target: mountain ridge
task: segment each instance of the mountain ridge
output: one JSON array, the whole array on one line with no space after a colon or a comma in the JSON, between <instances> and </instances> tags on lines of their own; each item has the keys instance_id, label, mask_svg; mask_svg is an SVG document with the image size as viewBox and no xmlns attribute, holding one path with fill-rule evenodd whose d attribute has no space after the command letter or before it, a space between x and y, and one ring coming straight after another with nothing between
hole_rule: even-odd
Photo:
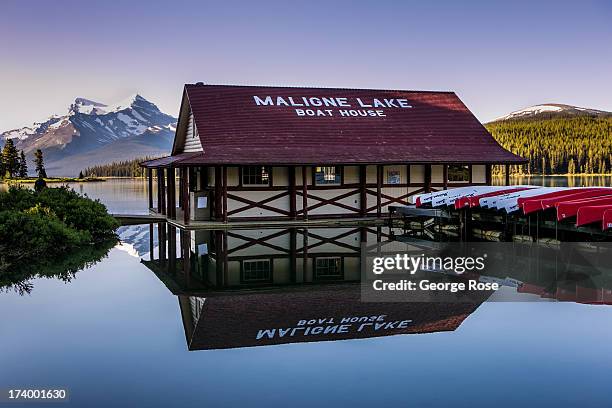
<instances>
[{"instance_id":1,"label":"mountain ridge","mask_svg":"<svg viewBox=\"0 0 612 408\"><path fill-rule=\"evenodd\" d=\"M122 101L112 104L107 104L78 96L67 110L66 114L49 116L46 120L24 127L10 130L0 133L0 140L13 139L17 148L31 158L35 150L39 149L43 150L48 174L62 176L75 175L84 166L102 164L115 160L121 160L146 156L156 156L166 154L170 151L175 130L177 119L163 112L154 104L138 94L134 94Z\"/></svg>"},{"instance_id":2,"label":"mountain ridge","mask_svg":"<svg viewBox=\"0 0 612 408\"><path fill-rule=\"evenodd\" d=\"M591 108L585 108L572 105L556 103L545 103L531 106L511 112L487 122L487 124L503 121L522 119L546 119L560 117L588 116L597 117L603 117L612 116L612 112L605 111Z\"/></svg>"}]
</instances>

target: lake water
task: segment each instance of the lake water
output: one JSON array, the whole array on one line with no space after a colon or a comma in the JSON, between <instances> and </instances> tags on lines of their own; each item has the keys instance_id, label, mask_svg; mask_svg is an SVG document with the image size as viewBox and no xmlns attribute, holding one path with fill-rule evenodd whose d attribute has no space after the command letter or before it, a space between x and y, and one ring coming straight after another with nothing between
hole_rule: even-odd
<instances>
[{"instance_id":1,"label":"lake water","mask_svg":"<svg viewBox=\"0 0 612 408\"><path fill-rule=\"evenodd\" d=\"M389 241L386 229L241 230L225 234L219 231L185 234L161 224L123 227L118 231L122 242L110 249L102 259L88 255L80 261L89 263L68 282L51 277L31 279L24 292L12 288L0 294L0 388L67 388L70 405L93 407L126 406L168 407L249 406L375 406L379 405L488 407L522 405L599 407L612 405L608 374L612 365L612 306L585 304L539 276L497 277L508 284L490 298L473 303L362 303L354 285L359 276L356 266L363 242ZM282 337L261 330L296 327L300 320L361 316L384 315L386 319L412 319L409 329L341 334ZM115 180L102 183L75 184L75 189L105 202L112 212L146 213L146 182L137 180ZM607 278L595 290L612 297ZM517 290L514 282L520 278L532 290ZM560 293L573 301L555 302ZM493 301L500 295L512 302Z\"/></svg>"}]
</instances>

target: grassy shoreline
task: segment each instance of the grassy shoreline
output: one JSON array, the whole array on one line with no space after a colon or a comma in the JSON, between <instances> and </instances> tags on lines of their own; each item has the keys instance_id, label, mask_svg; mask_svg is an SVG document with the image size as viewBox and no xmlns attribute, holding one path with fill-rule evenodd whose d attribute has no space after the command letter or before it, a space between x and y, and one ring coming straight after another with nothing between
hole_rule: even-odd
<instances>
[{"instance_id":1,"label":"grassy shoreline","mask_svg":"<svg viewBox=\"0 0 612 408\"><path fill-rule=\"evenodd\" d=\"M83 178L73 177L52 177L48 178L44 178L45 183L55 183L78 182L102 182L107 181L103 178L97 177L87 177ZM37 178L33 177L29 177L27 178L19 178L5 179L0 181L9 184L27 184L36 182Z\"/></svg>"}]
</instances>

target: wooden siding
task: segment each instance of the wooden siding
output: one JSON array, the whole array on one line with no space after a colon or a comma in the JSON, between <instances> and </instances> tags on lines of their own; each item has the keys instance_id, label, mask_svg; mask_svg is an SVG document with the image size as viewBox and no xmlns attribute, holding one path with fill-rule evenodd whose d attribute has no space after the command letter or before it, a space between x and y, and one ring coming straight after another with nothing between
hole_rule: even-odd
<instances>
[{"instance_id":1,"label":"wooden siding","mask_svg":"<svg viewBox=\"0 0 612 408\"><path fill-rule=\"evenodd\" d=\"M181 152L189 153L194 152L203 151L199 136L194 121L192 112L190 112L186 129L186 132L183 147Z\"/></svg>"}]
</instances>

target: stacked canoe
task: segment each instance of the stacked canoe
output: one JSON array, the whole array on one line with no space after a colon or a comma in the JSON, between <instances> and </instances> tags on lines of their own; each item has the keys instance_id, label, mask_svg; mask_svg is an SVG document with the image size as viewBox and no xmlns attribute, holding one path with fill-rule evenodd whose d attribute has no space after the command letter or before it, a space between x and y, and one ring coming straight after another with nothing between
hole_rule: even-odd
<instances>
[{"instance_id":1,"label":"stacked canoe","mask_svg":"<svg viewBox=\"0 0 612 408\"><path fill-rule=\"evenodd\" d=\"M551 209L556 211L558 221L575 218L576 226L581 226L600 222L603 230L612 229L612 187L543 187L528 185L518 185L516 186L478 186L462 187L416 195L413 202L417 207L430 206L435 208L449 206L456 209L475 208L495 209L509 213L521 212L526 215Z\"/></svg>"}]
</instances>

